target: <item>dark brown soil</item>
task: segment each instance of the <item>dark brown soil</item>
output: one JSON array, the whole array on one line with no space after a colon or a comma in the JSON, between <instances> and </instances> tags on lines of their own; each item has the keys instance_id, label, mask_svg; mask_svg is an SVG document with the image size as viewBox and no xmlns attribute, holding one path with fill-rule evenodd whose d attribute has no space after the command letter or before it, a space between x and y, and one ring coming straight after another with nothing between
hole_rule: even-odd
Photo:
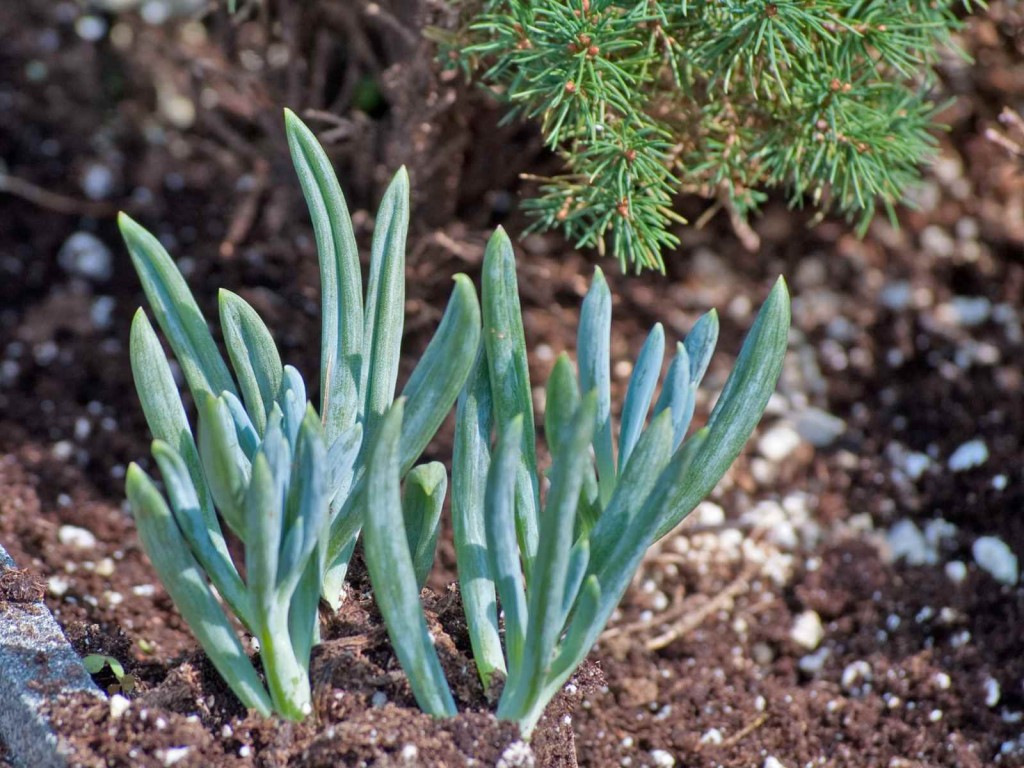
<instances>
[{"instance_id":1,"label":"dark brown soil","mask_svg":"<svg viewBox=\"0 0 1024 768\"><path fill-rule=\"evenodd\" d=\"M1024 402L1020 396L1024 366L1024 165L983 136L1002 108L1024 96L1024 23L1014 3L994 2L963 39L976 64L948 61L942 71L953 105L938 162L897 231L878 221L863 241L832 219L810 228L808 218L772 202L756 224L763 250L751 256L717 218L704 230L685 229L667 276L611 277L615 316L612 352L618 391L648 327L659 320L678 338L712 305L722 312L722 339L697 413L705 416L760 302L777 273L786 274L794 295L794 328L786 372L763 428L706 507L654 550L573 691L553 707L535 745L539 765L736 767L1024 765L1024 591L985 572L972 551L980 537L994 537L1024 559ZM122 500L124 467L147 456L148 438L125 359L130 316L143 300L111 215L122 207L170 241L209 317L218 286L240 290L275 328L284 357L308 374L316 371L317 271L310 230L282 140L279 107L325 110L343 119L312 123L328 139L364 242L372 229L372 203L397 164L409 164L416 196L410 245L406 374L440 316L454 271L476 275L488 229L501 220L515 233L524 223L509 205L521 191L514 172L550 167L529 129L494 129L501 110L430 68L427 48L399 22L434 4L383 2L383 17L352 3L267 3L257 15L150 26L132 15L102 17L110 26L97 43L77 32L78 5L32 1L0 4L0 165L8 194L0 193L0 540L45 598L79 652L111 654L140 680L129 710L114 720L107 704L60 703L53 712L85 765L261 765L494 765L516 735L487 714L466 664L456 602L447 595L455 570L450 545L442 541L432 604L464 714L447 723L417 713L362 584L356 582L343 614L330 622L314 661L318 718L299 727L247 717L213 675L145 560ZM575 323L592 262L553 237L528 237L517 248L533 380L542 381L560 350L574 348ZM76 232L92 233L111 250L110 276L68 271L57 258L63 244ZM846 427L833 441L785 443L809 407L841 417ZM932 536L919 562L896 556L905 520ZM964 470L949 459L972 440L984 443L988 458ZM446 459L450 438L442 434L430 453ZM686 213L700 215L704 203L684 199Z\"/></svg>"}]
</instances>

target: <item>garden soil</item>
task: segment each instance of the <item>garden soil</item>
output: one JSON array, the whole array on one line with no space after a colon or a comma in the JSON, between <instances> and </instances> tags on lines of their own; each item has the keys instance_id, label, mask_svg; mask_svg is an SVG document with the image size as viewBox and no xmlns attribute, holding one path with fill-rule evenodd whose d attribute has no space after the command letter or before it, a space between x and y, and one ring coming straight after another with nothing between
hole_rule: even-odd
<instances>
[{"instance_id":1,"label":"garden soil","mask_svg":"<svg viewBox=\"0 0 1024 768\"><path fill-rule=\"evenodd\" d=\"M998 0L961 37L974 62L948 56L940 67L949 105L935 163L895 227L879 219L860 240L845 222L789 211L774 198L754 223L762 249L748 254L720 215L702 229L680 228L681 248L666 255L667 275L623 276L612 262L602 262L613 291L613 384L618 401L648 327L659 321L679 339L705 310L719 308L723 333L697 411L705 419L761 302L778 274L786 275L793 295L793 327L785 372L760 430L710 500L653 549L594 653L551 707L528 750L512 725L494 720L472 669L447 537L424 599L462 715L440 722L419 713L390 648L362 571L356 566L340 614L323 617L323 643L313 654L315 716L301 726L248 715L217 678L149 568L123 497L124 469L131 460L147 465L148 437L126 359L129 320L144 298L116 231L115 212L125 209L168 242L209 318L222 285L244 295L274 330L284 358L315 379L319 301L315 246L284 142L280 106L297 108L326 142L348 194L360 241L368 247L374 203L397 165L408 165L414 187L403 379L439 321L456 271L478 278L486 236L500 222L516 235L526 226L515 204L530 188L516 172L548 173L558 167L528 126L498 126L501 110L479 92L433 65L417 24L446 22L440 3L242 3L242 15L148 23L134 14L87 16L77 3L0 3L0 541L24 571L0 573L0 600L28 600L41 592L78 652L114 656L137 681L126 709L91 700L55 701L50 716L81 766L492 765L770 768L808 766L1024 766L1024 591L1015 571L1024 551L1024 162L985 132L1015 137L996 117L1024 97L1024 11ZM555 234L516 242L533 381L542 383L561 350L575 351L575 321L597 257L575 251ZM450 424L427 451L432 459L450 456ZM679 206L695 220L708 204L684 198ZM107 668L94 676L103 689L118 683Z\"/></svg>"}]
</instances>

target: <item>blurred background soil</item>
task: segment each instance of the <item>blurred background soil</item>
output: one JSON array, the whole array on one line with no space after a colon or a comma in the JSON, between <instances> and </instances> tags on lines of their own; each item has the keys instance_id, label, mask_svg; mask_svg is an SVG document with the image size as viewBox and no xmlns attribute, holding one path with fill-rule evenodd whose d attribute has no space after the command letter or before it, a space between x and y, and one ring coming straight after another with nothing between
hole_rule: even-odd
<instances>
[{"instance_id":1,"label":"blurred background soil","mask_svg":"<svg viewBox=\"0 0 1024 768\"><path fill-rule=\"evenodd\" d=\"M580 766L1024 766L1024 594L1015 569L1024 552L1024 332L1024 162L1011 151L1024 136L998 119L1005 107L1024 107L1024 7L998 0L972 18L960 40L971 61L948 55L940 68L948 106L939 158L900 215L899 229L879 219L862 240L844 223L770 202L754 224L762 250L748 254L721 215L701 229L682 228L679 252L666 255L667 275L624 276L604 262L614 295L613 373L620 396L647 329L658 320L678 339L712 306L722 312L722 337L697 414L706 417L763 297L778 274L786 275L793 293L794 324L786 370L762 428L707 505L655 549L592 659L599 677L570 714ZM116 231L115 212L124 209L163 239L212 319L218 286L240 292L274 329L283 357L315 383L319 303L315 245L284 141L281 108L290 106L316 130L334 161L362 243L368 247L376 201L394 170L405 164L414 186L403 376L408 374L442 314L454 272L477 278L485 240L498 223L515 236L526 226L516 202L530 190L518 176L558 168L529 124L500 125L502 110L488 95L437 67L421 29L448 21L442 0L243 2L234 16L212 2L177 16L169 0L118 13L91 11L86 3L25 0L0 4L0 540L20 565L47 583L47 601L80 649L115 651L153 687L194 646L144 560L122 498L125 466L148 455L148 436L131 380L126 348L130 318L144 299ZM559 351L574 351L577 310L596 261L552 234L518 240L519 276L534 382L543 382ZM212 733L201 759L248 766L258 740ZM442 594L456 572L445 541L432 585ZM678 207L694 221L709 203L688 197ZM447 459L451 435L443 431L429 453ZM352 759L384 766L390 758L354 752Z\"/></svg>"}]
</instances>

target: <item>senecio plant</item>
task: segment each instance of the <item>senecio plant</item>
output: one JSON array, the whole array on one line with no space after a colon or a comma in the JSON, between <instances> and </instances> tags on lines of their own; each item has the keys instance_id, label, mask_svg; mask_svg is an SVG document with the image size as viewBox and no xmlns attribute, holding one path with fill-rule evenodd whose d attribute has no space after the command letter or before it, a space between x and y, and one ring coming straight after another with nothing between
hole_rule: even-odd
<instances>
[{"instance_id":1,"label":"senecio plant","mask_svg":"<svg viewBox=\"0 0 1024 768\"><path fill-rule=\"evenodd\" d=\"M611 296L599 269L582 307L578 338L579 372L565 354L559 357L547 383L544 428L552 461L544 494L538 465L532 396L511 242L500 229L489 242L483 268L482 305L484 332L475 370L459 399L453 465L452 510L459 579L473 653L484 688L498 699L497 717L515 721L528 737L549 702L590 651L651 545L675 527L711 491L738 454L760 418L781 372L789 325L789 301L781 278L760 312L707 424L687 438L697 390L717 341L718 321L714 311L702 317L675 350L658 397L650 410L664 359L664 330L656 324L640 352L629 383L616 445L611 418L609 356ZM438 716L454 715L455 706L419 606L415 559L398 531L425 504L414 499L412 515L400 496L400 438L404 406L398 401L389 412L371 450L368 473L373 505L365 509L364 548L377 602L421 708Z\"/></svg>"},{"instance_id":2,"label":"senecio plant","mask_svg":"<svg viewBox=\"0 0 1024 768\"><path fill-rule=\"evenodd\" d=\"M203 315L176 266L157 239L122 213L119 224L151 309L178 362L198 411L196 439L159 339L143 309L138 311L132 324L130 354L137 390L154 440L152 451L166 490L166 499L139 465L129 467L126 485L143 544L170 596L215 666L246 706L298 720L310 712L309 656L318 634L319 597L337 608L344 575L358 535L367 488L366 461L369 446L395 396L404 315L405 245L408 217L408 180L404 169L395 176L378 211L365 293L350 216L326 153L294 113L285 113L290 150L314 222L322 283L321 385L319 415L309 402L300 372L282 363L271 334L253 308L238 295L221 290L219 314L231 368L220 354ZM411 494L436 492L443 469L439 464L413 465L452 407L473 365L480 332L479 302L471 282L460 274L438 330L404 388L405 417L401 431L400 472ZM432 562L440 507L422 520L413 544L424 569ZM261 682L215 592L245 629L257 639L267 687ZM232 561L221 520L244 546L244 572Z\"/></svg>"},{"instance_id":3,"label":"senecio plant","mask_svg":"<svg viewBox=\"0 0 1024 768\"><path fill-rule=\"evenodd\" d=\"M297 116L286 112L287 137L316 231L323 289L320 410L307 401L307 389L297 369L283 364L268 328L243 298L221 290L218 307L228 359L224 360L183 277L157 239L122 214L121 228L150 306L184 376L197 410L195 434L159 339L143 308L136 313L131 332L131 361L164 491L135 463L128 469L127 490L143 545L172 599L219 672L247 707L299 721L311 711L309 659L318 637L320 598L337 607L344 573L361 529L367 568L392 643L421 709L437 716L454 716L456 708L418 598L433 559L448 479L443 464L415 462L458 398L451 501L459 577L474 658L484 687L498 702L497 717L515 721L528 737L548 703L592 648L649 547L682 520L715 485L738 454L763 412L781 370L789 323L789 301L782 279L769 294L707 424L687 438L698 386L717 342L718 324L714 311L702 317L675 350L656 401L654 397L665 356L664 330L655 326L635 361L616 441L610 403L610 292L599 269L583 305L579 330L579 371L563 353L548 380L544 426L552 464L545 480L539 469L531 390L512 245L501 229L490 239L483 266L482 303L466 276L458 276L451 300L435 335L397 400L395 394L404 305L404 251L408 214L408 185L404 171L395 176L378 212L365 294L348 210L325 153ZM263 679L250 661L227 611L258 640ZM245 562L235 563L227 542L232 535L241 545Z\"/></svg>"},{"instance_id":4,"label":"senecio plant","mask_svg":"<svg viewBox=\"0 0 1024 768\"><path fill-rule=\"evenodd\" d=\"M610 250L625 266L663 268L661 252L679 244L669 227L682 219L673 211L673 197L683 190L713 198L740 222L757 209L771 187L784 188L795 206L809 199L824 209L836 209L865 227L880 205L889 213L918 175L918 167L933 154L935 62L950 45L951 34L962 27L954 6L970 7L984 3L918 0L450 0L459 13L455 32L432 30L445 61L474 74L511 106L510 115L538 119L547 145L561 154L566 172L542 181L538 198L526 202L538 229L561 229L578 245Z\"/></svg>"}]
</instances>

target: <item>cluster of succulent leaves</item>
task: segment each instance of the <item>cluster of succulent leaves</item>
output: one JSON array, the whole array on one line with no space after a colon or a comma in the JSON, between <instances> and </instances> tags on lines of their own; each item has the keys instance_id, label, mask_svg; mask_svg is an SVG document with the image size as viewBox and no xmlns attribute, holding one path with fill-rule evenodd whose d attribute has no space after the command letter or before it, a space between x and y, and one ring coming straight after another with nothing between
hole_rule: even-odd
<instances>
[{"instance_id":1,"label":"cluster of succulent leaves","mask_svg":"<svg viewBox=\"0 0 1024 768\"><path fill-rule=\"evenodd\" d=\"M203 315L176 266L156 238L123 215L120 225L149 304L185 378L197 411L195 433L159 338L142 308L133 321L130 352L137 389L154 440L152 451L165 492L135 463L129 468L126 485L142 543L169 594L216 668L247 707L297 720L310 713L309 653L318 639L320 598L337 608L345 572L360 530L373 591L397 656L422 710L441 717L457 712L420 603L420 591L432 566L448 480L444 464L415 462L457 400L451 507L459 578L473 652L483 685L498 698L497 717L518 722L528 736L547 704L590 651L651 544L671 530L716 485L758 423L780 373L789 327L789 300L781 278L764 304L706 426L687 437L699 386L718 338L717 316L711 311L677 344L658 396L654 399L665 356L664 330L655 325L635 362L616 442L611 417L610 353L611 296L599 269L580 313L578 374L563 353L548 380L544 427L552 463L545 481L540 471L529 373L512 246L501 229L490 240L484 259L481 302L468 278L458 275L448 310L399 398L395 397L404 307L404 252L408 213L408 183L404 171L396 175L378 211L365 293L350 218L336 178L320 145L296 116L286 113L286 130L317 238L323 293L319 410L312 405L300 372L282 363L271 334L253 308L239 296L222 289L218 304L228 361L220 354ZM258 643L264 678L257 673L224 606ZM244 569L232 559L231 536L244 550Z\"/></svg>"},{"instance_id":2,"label":"cluster of succulent leaves","mask_svg":"<svg viewBox=\"0 0 1024 768\"><path fill-rule=\"evenodd\" d=\"M714 198L740 218L755 212L773 186L786 189L794 206L808 199L825 209L835 209L866 226L880 205L893 216L893 205L918 178L920 165L933 154L936 106L931 99L935 63L960 25L955 5L971 10L972 0L756 0L450 0L460 13L455 32L431 29L444 61L475 74L511 105L510 115L539 119L546 143L562 155L566 173L543 181L538 198L528 201L537 229L561 229L578 245L610 250L623 263L638 268L663 268L662 251L679 243L669 227L680 218L673 211L673 197L682 190Z\"/></svg>"},{"instance_id":3,"label":"cluster of succulent leaves","mask_svg":"<svg viewBox=\"0 0 1024 768\"><path fill-rule=\"evenodd\" d=\"M153 455L166 488L167 500L139 465L129 467L126 485L144 547L178 608L218 670L248 707L300 720L310 709L308 659L317 635L319 598L337 608L344 577L360 529L367 446L395 396L404 320L405 250L409 203L408 176L400 170L386 192L378 214L365 293L351 219L329 160L311 132L289 111L285 124L293 159L312 216L318 247L322 285L321 389L319 414L307 400L306 387L297 369L282 364L273 337L255 310L241 297L223 289L219 296L219 314L231 368L224 360L184 279L158 239L122 213L120 227L150 306L176 358L198 410L196 438L162 346L144 310L139 309L133 322L130 353L136 386L153 439ZM460 274L436 334L403 389L407 410L401 436L402 477L409 473L409 486L434 483L440 465L413 466L453 405L474 362L480 324L479 304L471 282ZM258 642L269 693L246 655L213 590ZM231 557L221 519L244 546L244 580ZM421 561L432 561L438 515L424 522Z\"/></svg>"},{"instance_id":4,"label":"cluster of succulent leaves","mask_svg":"<svg viewBox=\"0 0 1024 768\"><path fill-rule=\"evenodd\" d=\"M611 295L599 269L583 305L578 333L579 373L564 353L559 357L547 382L544 429L552 461L545 494L538 464L532 397L512 246L504 231L497 231L486 249L482 281L483 336L476 368L458 402L452 474L452 515L459 579L473 653L485 690L500 690L497 717L516 721L528 736L547 705L594 645L650 546L676 526L716 485L759 421L781 371L789 325L789 301L781 278L762 308L706 426L686 438L695 407L695 396L717 342L718 322L714 310L702 317L675 350L656 402L654 396L664 363L664 328L656 324L639 354L627 391L616 448L611 417L610 355ZM387 416L368 461L374 506L366 509L364 548L376 599L421 708L437 716L455 714L454 704L420 610L410 550L394 532L410 517L400 498L398 453L403 406L399 401Z\"/></svg>"}]
</instances>

